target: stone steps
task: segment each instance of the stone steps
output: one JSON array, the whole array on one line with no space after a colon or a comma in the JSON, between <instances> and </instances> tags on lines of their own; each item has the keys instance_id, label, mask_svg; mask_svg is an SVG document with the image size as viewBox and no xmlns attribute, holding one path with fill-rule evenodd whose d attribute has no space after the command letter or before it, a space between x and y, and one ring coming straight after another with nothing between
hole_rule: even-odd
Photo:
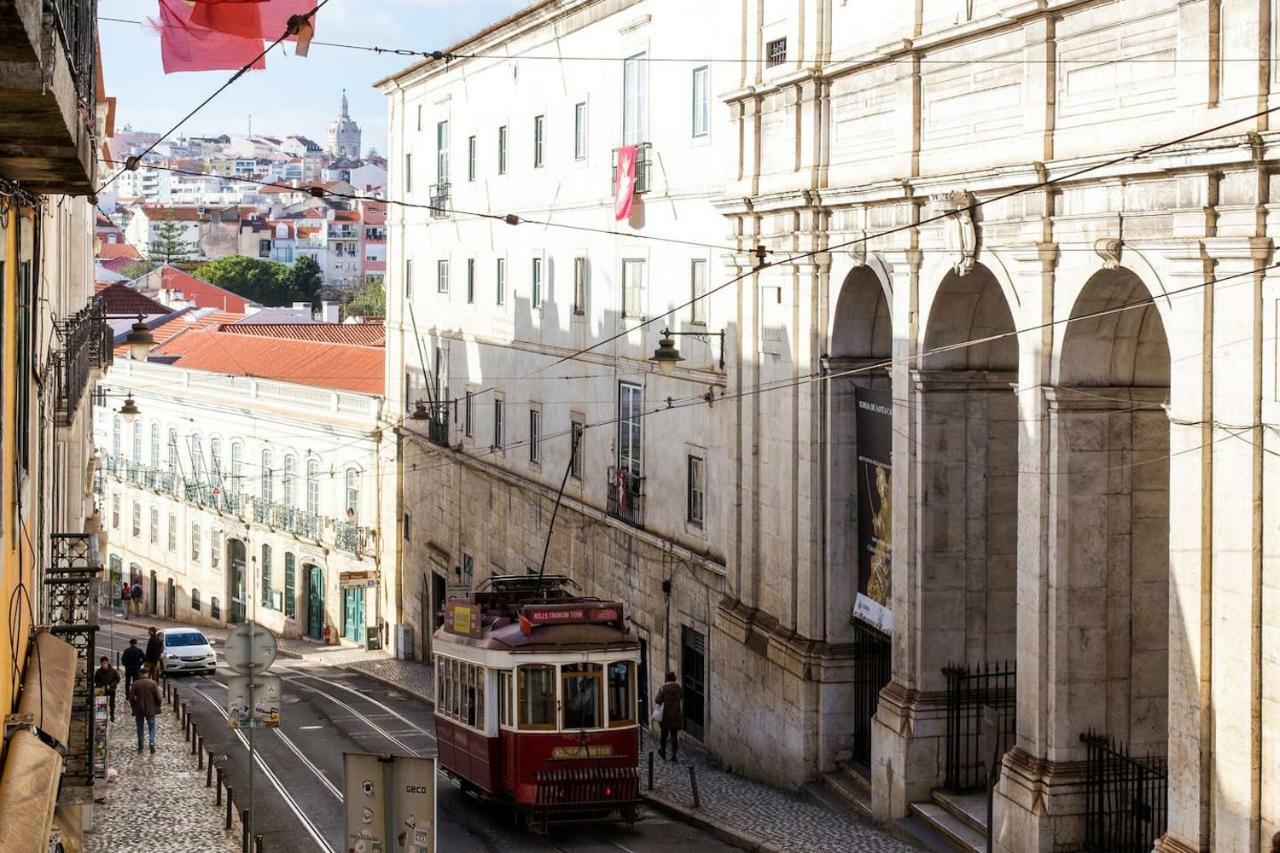
<instances>
[{"instance_id":1,"label":"stone steps","mask_svg":"<svg viewBox=\"0 0 1280 853\"><path fill-rule=\"evenodd\" d=\"M911 820L918 821L934 835L944 840L949 846L945 849L962 851L962 853L986 853L986 800L984 794L956 795L935 789L931 801L910 804Z\"/></svg>"}]
</instances>

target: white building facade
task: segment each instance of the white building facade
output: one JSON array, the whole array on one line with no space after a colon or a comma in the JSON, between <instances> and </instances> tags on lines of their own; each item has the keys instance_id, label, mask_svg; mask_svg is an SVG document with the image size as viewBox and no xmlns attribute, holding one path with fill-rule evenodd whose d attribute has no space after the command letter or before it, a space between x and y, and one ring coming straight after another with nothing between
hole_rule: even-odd
<instances>
[{"instance_id":1,"label":"white building facade","mask_svg":"<svg viewBox=\"0 0 1280 853\"><path fill-rule=\"evenodd\" d=\"M97 410L94 436L101 463L97 487L107 541L105 581L118 601L123 580L142 584L144 612L198 624L223 625L254 619L280 635L365 644L371 628L381 641L389 639L389 630L378 627L394 612L394 585L383 578L382 543L376 532L380 484L389 464L378 428L380 397L125 360L116 362L99 386L115 400L130 392L141 414L130 423L111 410Z\"/></svg>"}]
</instances>

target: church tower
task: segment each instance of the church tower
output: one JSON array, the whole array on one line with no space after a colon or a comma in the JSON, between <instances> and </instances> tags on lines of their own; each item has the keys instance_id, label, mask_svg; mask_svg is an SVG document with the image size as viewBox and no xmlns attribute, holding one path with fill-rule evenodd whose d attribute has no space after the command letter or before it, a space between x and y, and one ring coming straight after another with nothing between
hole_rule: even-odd
<instances>
[{"instance_id":1,"label":"church tower","mask_svg":"<svg viewBox=\"0 0 1280 853\"><path fill-rule=\"evenodd\" d=\"M329 125L327 136L327 150L333 157L355 160L360 159L361 139L361 132L359 126L349 117L347 96L344 88L342 95L340 116Z\"/></svg>"}]
</instances>

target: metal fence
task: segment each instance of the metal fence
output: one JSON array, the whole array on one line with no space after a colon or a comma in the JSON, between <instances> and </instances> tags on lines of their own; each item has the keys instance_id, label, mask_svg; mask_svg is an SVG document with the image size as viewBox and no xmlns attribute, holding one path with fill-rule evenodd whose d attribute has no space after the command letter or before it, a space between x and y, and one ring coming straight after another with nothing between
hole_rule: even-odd
<instances>
[{"instance_id":1,"label":"metal fence","mask_svg":"<svg viewBox=\"0 0 1280 853\"><path fill-rule=\"evenodd\" d=\"M854 625L853 684L854 727L853 738L853 760L864 767L869 767L871 760L871 743L873 719L877 709L880 692L891 678L891 638L875 628L864 623L855 621Z\"/></svg>"},{"instance_id":2,"label":"metal fence","mask_svg":"<svg viewBox=\"0 0 1280 853\"><path fill-rule=\"evenodd\" d=\"M55 357L57 384L56 415L59 425L69 425L74 418L88 384L91 369L107 367L111 362L110 329L106 322L104 306L100 298L95 297L83 309L64 320L54 323L59 345Z\"/></svg>"},{"instance_id":3,"label":"metal fence","mask_svg":"<svg viewBox=\"0 0 1280 853\"><path fill-rule=\"evenodd\" d=\"M95 82L97 47L96 40L96 0L45 0L45 8L52 13L57 30L67 53L79 101L83 104L92 105L96 97Z\"/></svg>"},{"instance_id":4,"label":"metal fence","mask_svg":"<svg viewBox=\"0 0 1280 853\"><path fill-rule=\"evenodd\" d=\"M644 495L643 490L644 478L626 467L612 467L608 469L607 513L637 527L643 527L643 513Z\"/></svg>"},{"instance_id":5,"label":"metal fence","mask_svg":"<svg viewBox=\"0 0 1280 853\"><path fill-rule=\"evenodd\" d=\"M1127 744L1091 731L1080 736L1087 748L1085 849L1097 853L1147 853L1166 831L1168 814L1168 780L1167 759L1157 756L1133 757Z\"/></svg>"},{"instance_id":6,"label":"metal fence","mask_svg":"<svg viewBox=\"0 0 1280 853\"><path fill-rule=\"evenodd\" d=\"M989 783L991 768L1013 744L1016 730L1016 671L1014 662L1007 661L999 664L953 665L943 669L947 682L946 699L945 788L956 793L984 790Z\"/></svg>"}]
</instances>

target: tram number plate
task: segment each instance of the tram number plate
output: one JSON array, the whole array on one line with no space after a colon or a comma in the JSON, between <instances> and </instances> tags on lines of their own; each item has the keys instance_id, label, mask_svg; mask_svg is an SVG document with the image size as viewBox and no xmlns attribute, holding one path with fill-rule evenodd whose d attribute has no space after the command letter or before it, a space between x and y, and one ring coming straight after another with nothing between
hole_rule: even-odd
<instances>
[{"instance_id":1,"label":"tram number plate","mask_svg":"<svg viewBox=\"0 0 1280 853\"><path fill-rule=\"evenodd\" d=\"M579 746L568 747L562 746L553 748L551 758L559 760L609 757L613 755L612 745L607 744L593 745L586 748Z\"/></svg>"}]
</instances>

